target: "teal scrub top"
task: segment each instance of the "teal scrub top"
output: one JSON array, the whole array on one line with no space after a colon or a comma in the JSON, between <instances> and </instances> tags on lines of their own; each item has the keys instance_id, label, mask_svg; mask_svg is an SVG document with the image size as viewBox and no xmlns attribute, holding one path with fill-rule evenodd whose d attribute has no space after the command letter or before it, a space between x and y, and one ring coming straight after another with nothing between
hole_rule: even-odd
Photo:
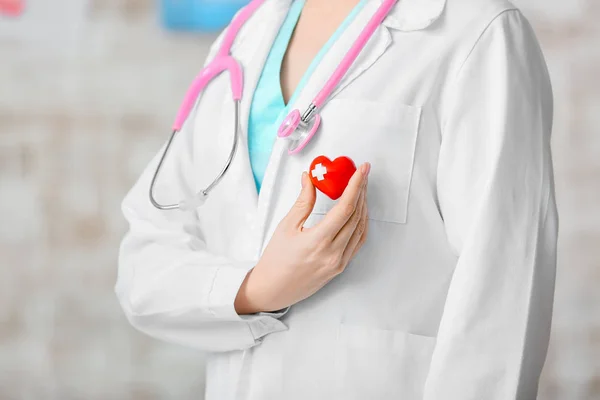
<instances>
[{"instance_id":1,"label":"teal scrub top","mask_svg":"<svg viewBox=\"0 0 600 400\"><path fill-rule=\"evenodd\" d=\"M249 157L257 191L259 192L265 172L277 134L278 127L289 112L288 107L284 102L280 81L280 74L282 62L290 40L303 8L305 0L294 0L282 25L273 43L255 90L251 104L248 125L248 143ZM323 57L364 5L365 0L361 0L353 9L315 57L304 74L293 94L288 104L293 104L297 95L302 89L308 79Z\"/></svg>"}]
</instances>

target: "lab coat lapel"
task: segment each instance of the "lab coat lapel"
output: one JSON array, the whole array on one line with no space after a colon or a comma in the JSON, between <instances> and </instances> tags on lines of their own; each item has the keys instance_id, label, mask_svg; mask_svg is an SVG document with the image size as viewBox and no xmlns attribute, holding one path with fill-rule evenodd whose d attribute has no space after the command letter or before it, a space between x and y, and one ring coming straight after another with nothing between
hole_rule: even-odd
<instances>
[{"instance_id":1,"label":"lab coat lapel","mask_svg":"<svg viewBox=\"0 0 600 400\"><path fill-rule=\"evenodd\" d=\"M391 33L385 21L374 33L357 58L328 100L334 97L352 82L371 67L382 56L392 43ZM345 55L347 51L352 46L364 27L375 12L380 3L371 1L365 8L361 14L350 28L352 29L349 35L344 35L339 39L344 39L343 45L337 48L342 52L335 55L338 60L336 67ZM342 46L346 51L341 51Z\"/></svg>"},{"instance_id":2,"label":"lab coat lapel","mask_svg":"<svg viewBox=\"0 0 600 400\"><path fill-rule=\"evenodd\" d=\"M243 46L239 46L239 54L234 54L242 64L244 76L244 85L241 109L241 126L245 142L247 143L247 134L249 114L253 96L255 90L271 47L290 6L292 0L267 0L261 7L255 16L250 19L242 32L243 37L241 38L244 42Z\"/></svg>"},{"instance_id":3,"label":"lab coat lapel","mask_svg":"<svg viewBox=\"0 0 600 400\"><path fill-rule=\"evenodd\" d=\"M243 76L243 92L240 107L240 136L238 140L238 147L230 169L237 171L230 174L235 176L236 181L233 187L249 195L239 197L251 203L253 208L256 208L258 196L255 185L249 158L248 141L247 137L249 113L254 92L272 44L289 6L290 0L267 0L246 23L240 31L232 47L232 56L242 64ZM222 132L228 139L223 142L225 147L229 146L232 140L229 133L230 125L226 124L227 132ZM228 90L224 99L224 107L231 107L231 94Z\"/></svg>"},{"instance_id":4,"label":"lab coat lapel","mask_svg":"<svg viewBox=\"0 0 600 400\"><path fill-rule=\"evenodd\" d=\"M245 237L258 239L262 230L263 210L259 206L258 195L254 181L252 170L249 158L249 152L247 135L250 110L253 96L265 62L273 42L290 6L291 0L267 0L259 9L255 15L249 20L239 33L239 41L242 45L234 47L233 55L242 65L244 76L244 82L242 99L240 107L240 120L241 136L238 143L238 147L231 168L237 170L237 173L232 173L236 180L232 186L237 191L231 195L243 200L245 204L251 202L249 214L249 227L251 234ZM250 252L256 254L260 243L249 240L244 245L253 248ZM261 187L261 197L264 191Z\"/></svg>"},{"instance_id":5,"label":"lab coat lapel","mask_svg":"<svg viewBox=\"0 0 600 400\"><path fill-rule=\"evenodd\" d=\"M299 108L302 113L322 88L338 66L368 22L380 5L380 1L367 1L363 8L331 47L314 71L313 75L309 78L305 87L300 90L293 108ZM385 23L378 27L351 67L333 92L326 101L334 97L372 66L385 52L391 43L391 34Z\"/></svg>"}]
</instances>

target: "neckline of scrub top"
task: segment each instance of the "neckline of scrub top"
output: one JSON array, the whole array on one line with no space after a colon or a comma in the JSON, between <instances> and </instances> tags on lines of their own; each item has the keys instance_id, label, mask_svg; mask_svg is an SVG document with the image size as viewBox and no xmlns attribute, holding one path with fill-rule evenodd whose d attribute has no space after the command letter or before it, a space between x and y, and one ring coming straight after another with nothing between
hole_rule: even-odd
<instances>
[{"instance_id":1,"label":"neckline of scrub top","mask_svg":"<svg viewBox=\"0 0 600 400\"><path fill-rule=\"evenodd\" d=\"M257 192L260 192L261 185L276 136L272 134L274 123L279 117L280 113L285 107L280 84L280 76L281 64L294 30L303 8L304 0L298 0L291 5L283 22L280 27L265 61L263 68L254 92L250 111L248 129L248 147L250 162Z\"/></svg>"},{"instance_id":2,"label":"neckline of scrub top","mask_svg":"<svg viewBox=\"0 0 600 400\"><path fill-rule=\"evenodd\" d=\"M297 97L324 56L358 14L365 4L367 0L360 0L342 22L315 56L298 83L287 104L285 104L281 83L281 68L291 37L296 26L306 0L294 0L289 9L286 17L276 37L264 66L252 100L248 138L249 156L256 188L259 194L262 184L262 180L276 136L273 132L276 132L277 128L289 111L290 105L294 103ZM263 125L263 121L253 121L257 124L252 123L255 107L277 108L281 110L268 127L257 131L258 126L252 125ZM262 102L260 107L256 101L262 101L255 96L264 91L268 94L269 104Z\"/></svg>"},{"instance_id":3,"label":"neckline of scrub top","mask_svg":"<svg viewBox=\"0 0 600 400\"><path fill-rule=\"evenodd\" d=\"M294 103L299 94L306 84L310 77L321 61L324 56L331 47L338 39L355 17L361 10L367 1L368 0L360 0L354 7L327 41L312 60L307 69L298 83L287 104L285 102L281 85L281 71L282 63L289 45L289 39L280 61L277 77L281 101L285 106L278 118L276 125L280 124L289 112L290 105ZM302 9L306 0L295 0L293 7L298 3L302 3L298 7Z\"/></svg>"}]
</instances>

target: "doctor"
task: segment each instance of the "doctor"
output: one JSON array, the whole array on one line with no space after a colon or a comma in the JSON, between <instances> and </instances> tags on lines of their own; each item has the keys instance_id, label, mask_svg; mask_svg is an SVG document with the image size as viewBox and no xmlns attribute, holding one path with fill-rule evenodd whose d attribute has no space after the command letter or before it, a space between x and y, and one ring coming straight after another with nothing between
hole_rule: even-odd
<instances>
[{"instance_id":1,"label":"doctor","mask_svg":"<svg viewBox=\"0 0 600 400\"><path fill-rule=\"evenodd\" d=\"M160 157L158 153L125 198L122 209L131 227L121 245L116 293L130 324L153 337L209 352L205 398L209 400L357 399L448 400L534 400L548 345L554 288L558 223L550 146L553 106L547 67L530 25L518 10L505 0L399 0L320 110L323 122L311 142L297 155L288 156L289 141L275 138L279 124L292 108L306 109L381 5L381 0L266 0L242 27L230 52L242 64L244 75L239 144L229 169L200 208L160 211L148 200L148 189ZM167 202L196 194L217 176L231 150L233 105L228 74L223 73L207 86L174 142L154 188L158 201ZM318 155L350 157L359 166L340 199L333 201L316 190L307 174L310 163ZM223 33L212 46L208 61L215 57L223 40Z\"/></svg>"}]
</instances>

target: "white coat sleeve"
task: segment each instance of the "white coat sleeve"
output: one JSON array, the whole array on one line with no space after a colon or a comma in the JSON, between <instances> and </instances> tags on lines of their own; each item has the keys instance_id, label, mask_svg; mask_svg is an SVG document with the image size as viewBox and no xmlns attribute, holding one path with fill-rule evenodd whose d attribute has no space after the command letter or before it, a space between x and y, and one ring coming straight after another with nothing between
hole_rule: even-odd
<instances>
[{"instance_id":1,"label":"white coat sleeve","mask_svg":"<svg viewBox=\"0 0 600 400\"><path fill-rule=\"evenodd\" d=\"M457 256L457 262L450 285L424 391L424 400L532 400L536 398L539 378L546 356L549 339L554 294L558 221L554 192L553 170L550 143L553 113L552 91L545 61L530 25L517 9L502 12L489 24L462 65L447 99L441 103L440 121L442 141L438 164L438 200L448 239Z\"/></svg>"},{"instance_id":2,"label":"white coat sleeve","mask_svg":"<svg viewBox=\"0 0 600 400\"><path fill-rule=\"evenodd\" d=\"M115 287L116 295L127 318L135 328L155 338L208 351L226 351L249 348L259 343L265 335L287 329L286 325L278 319L287 309L280 312L238 315L234 307L234 300L247 272L255 265L253 260L234 260L208 252L194 212L159 211L151 205L148 196L150 182L161 154L162 149L149 164L122 203L122 210L130 228L122 240L119 255L118 277ZM194 118L190 117L176 137L159 177L156 190L159 199L166 198L178 201L194 192L193 173L196 167L193 159L194 137ZM222 33L209 50L208 61L214 56L223 37Z\"/></svg>"}]
</instances>

